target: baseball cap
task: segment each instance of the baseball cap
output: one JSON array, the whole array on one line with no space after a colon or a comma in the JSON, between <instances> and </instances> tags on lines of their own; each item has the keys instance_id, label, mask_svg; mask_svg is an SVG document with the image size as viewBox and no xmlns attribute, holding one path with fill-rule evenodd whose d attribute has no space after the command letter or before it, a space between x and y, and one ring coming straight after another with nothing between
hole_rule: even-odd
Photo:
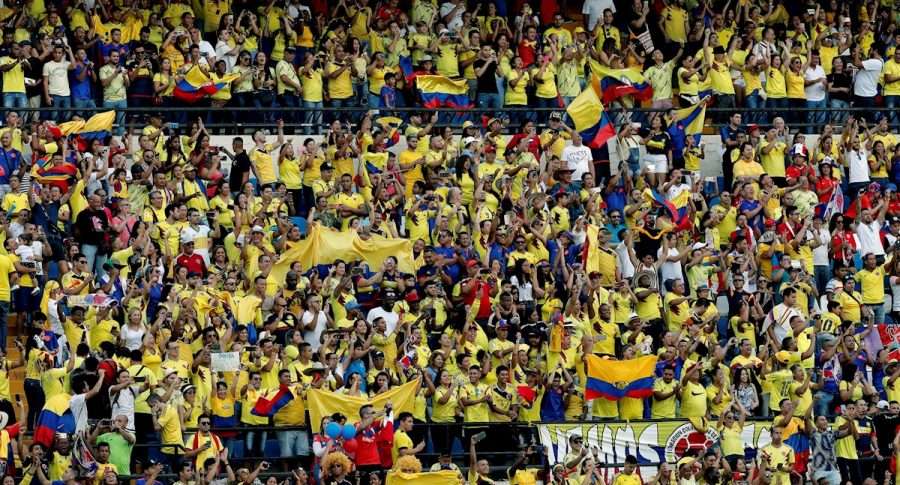
<instances>
[{"instance_id":1,"label":"baseball cap","mask_svg":"<svg viewBox=\"0 0 900 485\"><path fill-rule=\"evenodd\" d=\"M264 233L264 230L262 226L257 225L253 226L253 227L251 232L255 232Z\"/></svg>"},{"instance_id":2,"label":"baseball cap","mask_svg":"<svg viewBox=\"0 0 900 485\"><path fill-rule=\"evenodd\" d=\"M808 153L808 149L802 144L798 143L794 144L791 150L791 156L801 156L805 158L809 157Z\"/></svg>"},{"instance_id":3,"label":"baseball cap","mask_svg":"<svg viewBox=\"0 0 900 485\"><path fill-rule=\"evenodd\" d=\"M790 352L783 350L781 351L776 352L775 357L777 361L783 364L789 363L791 356Z\"/></svg>"}]
</instances>

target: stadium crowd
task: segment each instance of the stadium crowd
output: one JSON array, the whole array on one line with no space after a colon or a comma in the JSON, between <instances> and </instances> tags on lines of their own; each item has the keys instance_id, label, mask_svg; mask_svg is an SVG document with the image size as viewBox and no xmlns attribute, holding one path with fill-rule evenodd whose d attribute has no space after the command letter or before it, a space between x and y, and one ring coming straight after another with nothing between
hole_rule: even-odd
<instances>
[{"instance_id":1,"label":"stadium crowd","mask_svg":"<svg viewBox=\"0 0 900 485\"><path fill-rule=\"evenodd\" d=\"M28 0L0 6L0 66L5 114L0 132L0 323L0 342L13 341L0 358L0 473L9 484L149 484L382 484L387 472L455 471L469 483L635 484L886 484L895 480L900 418L900 198L900 144L895 133L900 93L899 12L891 2L678 0L573 2L385 0L187 1ZM565 455L551 466L533 423L615 422L686 419L695 430L717 438L642 478L631 455L611 475L585 435L570 434ZM658 357L647 398L585 399L589 355L616 361ZM636 88L606 99L615 132L607 144L584 138L566 109L601 73L631 71L620 83ZM424 100L415 78L431 74L465 81L464 99L492 114L442 119ZM310 393L374 400L417 380L411 409L396 411L391 401L309 421ZM720 153L680 131L677 111L703 103L717 109L709 124L720 139ZM64 122L90 118L98 107L116 110L113 133L63 134ZM212 128L249 121L269 127L215 147ZM352 247L364 257L325 260L313 237ZM771 441L755 449L742 432L749 421L762 422ZM201 116L163 108L209 106ZM24 398L10 391L24 368ZM212 87L205 97L183 97L184 90Z\"/></svg>"}]
</instances>

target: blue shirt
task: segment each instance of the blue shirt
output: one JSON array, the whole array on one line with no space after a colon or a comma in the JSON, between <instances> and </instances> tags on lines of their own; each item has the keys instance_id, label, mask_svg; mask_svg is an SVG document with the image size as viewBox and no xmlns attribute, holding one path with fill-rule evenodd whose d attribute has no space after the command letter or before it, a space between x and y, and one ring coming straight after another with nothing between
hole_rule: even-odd
<instances>
[{"instance_id":1,"label":"blue shirt","mask_svg":"<svg viewBox=\"0 0 900 485\"><path fill-rule=\"evenodd\" d=\"M92 99L92 89L91 87L92 79L90 74L93 68L79 63L71 72L70 77L70 85L71 95L73 99ZM88 72L83 80L79 81L77 77L87 70Z\"/></svg>"},{"instance_id":2,"label":"blue shirt","mask_svg":"<svg viewBox=\"0 0 900 485\"><path fill-rule=\"evenodd\" d=\"M11 175L17 171L22 159L22 153L15 149L7 150L0 148L0 184L9 184L9 179Z\"/></svg>"},{"instance_id":3,"label":"blue shirt","mask_svg":"<svg viewBox=\"0 0 900 485\"><path fill-rule=\"evenodd\" d=\"M380 96L380 100L379 107L384 108L392 108L398 106L397 102L399 98L398 98L396 89L385 84L381 89Z\"/></svg>"},{"instance_id":4,"label":"blue shirt","mask_svg":"<svg viewBox=\"0 0 900 485\"><path fill-rule=\"evenodd\" d=\"M129 51L129 47L123 44L101 43L99 48L101 56L103 57L104 64L112 51L118 51L120 55L119 64L120 66L124 66L127 55Z\"/></svg>"},{"instance_id":5,"label":"blue shirt","mask_svg":"<svg viewBox=\"0 0 900 485\"><path fill-rule=\"evenodd\" d=\"M435 254L444 258L456 258L456 250L452 247L447 247L437 246L433 248ZM459 278L461 269L458 264L452 264L444 265L444 271L455 283Z\"/></svg>"}]
</instances>

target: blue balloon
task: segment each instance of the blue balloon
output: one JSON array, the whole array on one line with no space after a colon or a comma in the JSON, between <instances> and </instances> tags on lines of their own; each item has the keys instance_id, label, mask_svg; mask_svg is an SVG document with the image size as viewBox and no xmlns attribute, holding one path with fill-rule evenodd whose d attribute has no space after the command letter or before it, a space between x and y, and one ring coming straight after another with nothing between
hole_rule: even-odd
<instances>
[{"instance_id":1,"label":"blue balloon","mask_svg":"<svg viewBox=\"0 0 900 485\"><path fill-rule=\"evenodd\" d=\"M332 439L337 439L341 437L342 432L342 428L340 424L336 422L329 422L325 428L325 435Z\"/></svg>"},{"instance_id":2,"label":"blue balloon","mask_svg":"<svg viewBox=\"0 0 900 485\"><path fill-rule=\"evenodd\" d=\"M343 436L345 440L349 440L355 437L357 432L355 426L351 424L345 424L343 428Z\"/></svg>"}]
</instances>

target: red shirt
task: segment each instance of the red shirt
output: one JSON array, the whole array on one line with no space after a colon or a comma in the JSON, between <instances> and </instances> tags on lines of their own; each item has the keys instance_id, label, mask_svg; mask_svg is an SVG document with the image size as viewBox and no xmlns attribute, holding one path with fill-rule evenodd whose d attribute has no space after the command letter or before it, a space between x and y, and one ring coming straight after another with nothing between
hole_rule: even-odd
<instances>
[{"instance_id":1,"label":"red shirt","mask_svg":"<svg viewBox=\"0 0 900 485\"><path fill-rule=\"evenodd\" d=\"M202 256L196 253L193 253L189 255L183 253L176 258L176 266L183 266L187 268L189 273L195 272L205 276L206 274L206 269L204 260Z\"/></svg>"},{"instance_id":2,"label":"red shirt","mask_svg":"<svg viewBox=\"0 0 900 485\"><path fill-rule=\"evenodd\" d=\"M872 209L872 202L870 194L866 191L863 195L859 197L860 205L862 209ZM845 211L845 216L854 219L857 217L857 212L856 203L855 201L848 204L847 208Z\"/></svg>"},{"instance_id":3,"label":"red shirt","mask_svg":"<svg viewBox=\"0 0 900 485\"><path fill-rule=\"evenodd\" d=\"M357 442L356 461L356 466L375 465L381 466L381 459L378 445L379 431L383 428L380 419L365 429L358 429L356 437Z\"/></svg>"},{"instance_id":4,"label":"red shirt","mask_svg":"<svg viewBox=\"0 0 900 485\"><path fill-rule=\"evenodd\" d=\"M829 177L819 177L815 184L815 188L818 195L819 203L825 204L829 202L834 192L834 189L838 186L838 182L834 179Z\"/></svg>"},{"instance_id":5,"label":"red shirt","mask_svg":"<svg viewBox=\"0 0 900 485\"><path fill-rule=\"evenodd\" d=\"M480 299L480 304L478 313L475 318L482 319L489 318L492 312L490 292L491 288L491 284L481 281L477 281L473 289L468 292L464 298L465 305L471 305L477 297Z\"/></svg>"},{"instance_id":6,"label":"red shirt","mask_svg":"<svg viewBox=\"0 0 900 485\"><path fill-rule=\"evenodd\" d=\"M811 166L807 165L790 165L786 170L786 178L791 179L798 179L802 176L807 176L805 177L813 176L814 172Z\"/></svg>"},{"instance_id":7,"label":"red shirt","mask_svg":"<svg viewBox=\"0 0 900 485\"><path fill-rule=\"evenodd\" d=\"M847 264L853 260L853 253L857 249L855 236L852 231L839 230L833 235L831 244L834 249L833 254L834 260ZM846 250L843 249L843 244L845 243L850 247Z\"/></svg>"},{"instance_id":8,"label":"red shirt","mask_svg":"<svg viewBox=\"0 0 900 485\"><path fill-rule=\"evenodd\" d=\"M519 56L522 60L524 66L530 66L535 64L537 53L536 49L537 43L534 41L530 41L526 39L522 39L518 46L518 52Z\"/></svg>"}]
</instances>

